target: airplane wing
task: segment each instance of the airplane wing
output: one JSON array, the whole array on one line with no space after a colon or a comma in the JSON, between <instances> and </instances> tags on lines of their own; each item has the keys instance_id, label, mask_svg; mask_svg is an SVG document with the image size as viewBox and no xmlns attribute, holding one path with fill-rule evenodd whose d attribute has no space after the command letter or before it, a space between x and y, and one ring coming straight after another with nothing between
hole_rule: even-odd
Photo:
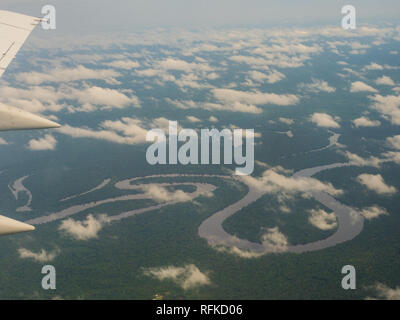
<instances>
[{"instance_id":1,"label":"airplane wing","mask_svg":"<svg viewBox=\"0 0 400 320\"><path fill-rule=\"evenodd\" d=\"M35 230L35 227L32 226L3 216L0 216L0 236L2 235L6 235L13 234Z\"/></svg>"},{"instance_id":2,"label":"airplane wing","mask_svg":"<svg viewBox=\"0 0 400 320\"><path fill-rule=\"evenodd\" d=\"M0 78L8 66L14 58L30 34L38 23L42 20L37 18L11 12L5 11L0 10Z\"/></svg>"},{"instance_id":3,"label":"airplane wing","mask_svg":"<svg viewBox=\"0 0 400 320\"><path fill-rule=\"evenodd\" d=\"M28 16L16 13L0 10L0 77L1 77L20 49L36 25L40 23L41 19ZM52 128L60 127L60 125L52 121L40 117L22 110L0 103L0 131L13 130ZM34 230L35 228L29 225L0 215L0 235L12 234Z\"/></svg>"},{"instance_id":4,"label":"airplane wing","mask_svg":"<svg viewBox=\"0 0 400 320\"><path fill-rule=\"evenodd\" d=\"M35 129L55 128L59 128L60 125L50 120L40 117L36 115L17 108L13 107L0 103L0 131L18 130Z\"/></svg>"},{"instance_id":5,"label":"airplane wing","mask_svg":"<svg viewBox=\"0 0 400 320\"><path fill-rule=\"evenodd\" d=\"M0 10L0 78L8 66L12 61L21 47L37 24L39 24L42 19L7 11ZM50 128L56 128L60 126L57 123L13 107L4 105L0 103L0 131L13 130L35 129Z\"/></svg>"}]
</instances>

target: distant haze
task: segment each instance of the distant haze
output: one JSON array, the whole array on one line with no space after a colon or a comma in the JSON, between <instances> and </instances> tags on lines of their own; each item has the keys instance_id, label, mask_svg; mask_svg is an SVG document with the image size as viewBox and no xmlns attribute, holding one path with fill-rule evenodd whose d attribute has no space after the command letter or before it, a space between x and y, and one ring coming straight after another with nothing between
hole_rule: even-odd
<instances>
[{"instance_id":1,"label":"distant haze","mask_svg":"<svg viewBox=\"0 0 400 320\"><path fill-rule=\"evenodd\" d=\"M93 33L109 31L128 30L132 31L152 27L201 27L263 25L261 26L300 24L325 23L340 25L342 6L350 4L357 8L357 17L360 22L393 21L400 17L400 1L396 0L349 0L345 1L340 0L247 0L114 0L52 0L1 0L0 9L10 10L41 17L41 7L48 4L54 5L57 10L57 33Z\"/></svg>"}]
</instances>

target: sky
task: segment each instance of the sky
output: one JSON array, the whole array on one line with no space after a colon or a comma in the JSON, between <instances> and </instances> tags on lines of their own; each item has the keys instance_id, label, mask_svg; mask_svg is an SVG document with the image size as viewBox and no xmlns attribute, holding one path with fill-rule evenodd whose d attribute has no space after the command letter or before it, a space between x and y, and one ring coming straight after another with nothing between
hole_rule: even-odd
<instances>
[{"instance_id":1,"label":"sky","mask_svg":"<svg viewBox=\"0 0 400 320\"><path fill-rule=\"evenodd\" d=\"M132 31L155 27L203 27L258 26L311 24L319 23L340 25L342 16L341 11L342 6L350 4L356 7L358 20L367 23L374 23L378 21L396 21L400 15L400 1L396 0L323 0L190 0L91 0L52 0L1 0L0 9L9 10L36 16L41 16L41 7L48 4L54 5L57 10L57 32L61 33L86 34L93 34L108 31L120 31L127 30Z\"/></svg>"}]
</instances>

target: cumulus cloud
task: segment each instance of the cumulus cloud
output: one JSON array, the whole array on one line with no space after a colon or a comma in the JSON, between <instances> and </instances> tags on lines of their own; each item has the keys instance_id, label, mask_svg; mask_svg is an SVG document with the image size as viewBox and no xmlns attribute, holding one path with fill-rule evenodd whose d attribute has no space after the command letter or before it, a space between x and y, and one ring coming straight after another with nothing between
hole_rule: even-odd
<instances>
[{"instance_id":1,"label":"cumulus cloud","mask_svg":"<svg viewBox=\"0 0 400 320\"><path fill-rule=\"evenodd\" d=\"M262 93L258 91L247 92L230 89L213 89L212 92L216 99L225 103L231 104L238 103L254 105L263 105L270 104L284 106L288 106L297 104L299 102L299 98L295 95L289 94L284 95L269 93Z\"/></svg>"},{"instance_id":2,"label":"cumulus cloud","mask_svg":"<svg viewBox=\"0 0 400 320\"><path fill-rule=\"evenodd\" d=\"M262 176L258 178L247 176L240 177L243 179L261 192L273 194L283 192L281 193L291 194L316 191L322 191L334 195L339 195L343 193L343 191L335 188L329 183L324 183L312 177L288 177L279 173L279 168L272 168L263 172Z\"/></svg>"},{"instance_id":3,"label":"cumulus cloud","mask_svg":"<svg viewBox=\"0 0 400 320\"><path fill-rule=\"evenodd\" d=\"M270 228L266 230L266 232L262 237L261 239L263 247L265 247L268 252L283 252L287 251L288 244L288 240L286 236L282 233L280 231L278 227L273 227L275 228Z\"/></svg>"},{"instance_id":4,"label":"cumulus cloud","mask_svg":"<svg viewBox=\"0 0 400 320\"><path fill-rule=\"evenodd\" d=\"M289 242L286 236L280 231L278 227L273 228L267 228L264 233L261 237L262 250L256 251L251 250L241 249L236 246L231 246L217 245L213 246L217 251L230 254L235 255L241 258L250 259L257 258L267 254L274 253L280 253L288 251ZM236 236L232 236L237 241L241 241Z\"/></svg>"},{"instance_id":5,"label":"cumulus cloud","mask_svg":"<svg viewBox=\"0 0 400 320\"><path fill-rule=\"evenodd\" d=\"M200 104L204 109L211 110L225 111L236 112L247 113L258 114L262 113L262 109L254 105L247 104L238 102L235 102L230 105L229 104L209 103Z\"/></svg>"},{"instance_id":6,"label":"cumulus cloud","mask_svg":"<svg viewBox=\"0 0 400 320\"><path fill-rule=\"evenodd\" d=\"M113 70L99 69L89 69L81 65L74 68L62 68L58 67L53 69L51 69L44 73L36 72L21 73L16 75L16 79L21 82L24 82L31 85L38 85L44 83L54 83L69 82L81 80L91 80L95 79L112 81L116 79L113 79L121 74Z\"/></svg>"},{"instance_id":7,"label":"cumulus cloud","mask_svg":"<svg viewBox=\"0 0 400 320\"><path fill-rule=\"evenodd\" d=\"M384 67L376 63L372 62L371 63L363 68L363 70L383 70L384 68Z\"/></svg>"},{"instance_id":8,"label":"cumulus cloud","mask_svg":"<svg viewBox=\"0 0 400 320\"><path fill-rule=\"evenodd\" d=\"M218 122L218 118L217 118L214 116L210 116L209 120L208 118L209 121L214 123Z\"/></svg>"},{"instance_id":9,"label":"cumulus cloud","mask_svg":"<svg viewBox=\"0 0 400 320\"><path fill-rule=\"evenodd\" d=\"M41 113L48 111L57 112L65 108L65 104L58 102L63 99L64 95L53 87L43 86L32 86L26 89L20 88L15 88L7 86L0 86L0 100L2 103L17 107L32 113Z\"/></svg>"},{"instance_id":10,"label":"cumulus cloud","mask_svg":"<svg viewBox=\"0 0 400 320\"><path fill-rule=\"evenodd\" d=\"M141 189L145 191L145 195L152 199L153 199L160 202L169 201L178 201L183 202L191 200L192 198L190 194L185 192L181 190L170 191L166 188L160 185L156 184L150 184L143 186Z\"/></svg>"},{"instance_id":11,"label":"cumulus cloud","mask_svg":"<svg viewBox=\"0 0 400 320\"><path fill-rule=\"evenodd\" d=\"M334 120L334 118L328 114L324 113L314 113L311 117L311 122L315 123L316 125L320 127L331 128L340 128L340 124L336 121L338 119L336 116Z\"/></svg>"},{"instance_id":12,"label":"cumulus cloud","mask_svg":"<svg viewBox=\"0 0 400 320\"><path fill-rule=\"evenodd\" d=\"M194 116L187 116L186 118L189 122L196 123L200 122L202 121L198 118Z\"/></svg>"},{"instance_id":13,"label":"cumulus cloud","mask_svg":"<svg viewBox=\"0 0 400 320\"><path fill-rule=\"evenodd\" d=\"M300 89L312 92L323 92L332 93L336 91L336 88L329 86L329 85L326 81L313 78L311 83L305 84L307 83L301 83L299 86Z\"/></svg>"},{"instance_id":14,"label":"cumulus cloud","mask_svg":"<svg viewBox=\"0 0 400 320\"><path fill-rule=\"evenodd\" d=\"M369 220L374 219L382 215L388 215L388 213L386 209L375 205L376 206L371 206L363 209L360 211L363 216L367 219Z\"/></svg>"},{"instance_id":15,"label":"cumulus cloud","mask_svg":"<svg viewBox=\"0 0 400 320\"><path fill-rule=\"evenodd\" d=\"M364 71L370 71L372 70L377 71L375 70L381 71L387 69L396 69L396 67L394 67L387 65L381 65L374 62L371 62L371 63L363 68Z\"/></svg>"},{"instance_id":16,"label":"cumulus cloud","mask_svg":"<svg viewBox=\"0 0 400 320\"><path fill-rule=\"evenodd\" d=\"M197 62L190 62L170 57L169 58L159 61L152 62L150 68L135 71L135 74L141 77L148 77L157 78L151 82L163 86L167 82L172 82L183 91L185 91L189 88L200 89L213 87L206 82L209 80L214 80L220 77L206 62L206 60L199 58L196 59Z\"/></svg>"},{"instance_id":17,"label":"cumulus cloud","mask_svg":"<svg viewBox=\"0 0 400 320\"><path fill-rule=\"evenodd\" d=\"M282 117L281 116L278 120L283 123L284 123L288 125L292 125L294 122L294 120L292 119Z\"/></svg>"},{"instance_id":18,"label":"cumulus cloud","mask_svg":"<svg viewBox=\"0 0 400 320\"><path fill-rule=\"evenodd\" d=\"M228 253L237 256L241 258L250 259L257 258L262 256L266 254L261 252L257 252L246 250L244 250L234 246L235 247L228 247L230 248L223 246L217 246L213 247L218 251L224 253Z\"/></svg>"},{"instance_id":19,"label":"cumulus cloud","mask_svg":"<svg viewBox=\"0 0 400 320\"><path fill-rule=\"evenodd\" d=\"M347 151L343 154L349 159L349 163L350 165L361 166L370 166L378 168L380 167L382 163L390 162L394 162L398 164L400 164L400 152L396 151L394 151L386 152L382 154L383 158L374 157L376 156L371 156L367 158L363 158L359 156L348 151Z\"/></svg>"},{"instance_id":20,"label":"cumulus cloud","mask_svg":"<svg viewBox=\"0 0 400 320\"><path fill-rule=\"evenodd\" d=\"M85 221L76 221L70 218L62 221L58 229L64 232L71 237L77 240L87 240L97 238L99 232L105 224L109 222L109 218L105 214L99 215L95 217L89 213Z\"/></svg>"},{"instance_id":21,"label":"cumulus cloud","mask_svg":"<svg viewBox=\"0 0 400 320\"><path fill-rule=\"evenodd\" d=\"M270 71L269 73L265 73L253 70L248 73L249 77L253 80L260 83L265 82L272 84L280 81L284 79L286 76L282 73L275 70Z\"/></svg>"},{"instance_id":22,"label":"cumulus cloud","mask_svg":"<svg viewBox=\"0 0 400 320\"><path fill-rule=\"evenodd\" d=\"M208 110L214 110L234 112L250 113L257 114L262 113L262 109L257 107L254 105L245 104L237 102L232 104L213 103L205 102L197 102L190 100L179 101L170 99L171 98L166 98L166 101L170 104L178 108L183 109L198 108L202 108Z\"/></svg>"},{"instance_id":23,"label":"cumulus cloud","mask_svg":"<svg viewBox=\"0 0 400 320\"><path fill-rule=\"evenodd\" d=\"M57 130L57 132L76 138L91 138L100 140L104 140L115 143L122 144L138 144L146 142L146 136L148 131L141 126L142 125L141 120L125 117L120 120L114 121L108 120L101 123L102 130L96 130L85 128L72 127L68 125L63 126Z\"/></svg>"},{"instance_id":24,"label":"cumulus cloud","mask_svg":"<svg viewBox=\"0 0 400 320\"><path fill-rule=\"evenodd\" d=\"M280 37L276 39L275 43L268 45L257 44L257 48L251 50L248 54L236 55L231 56L229 59L237 63L244 63L249 65L254 68L263 68L268 70L270 66L284 68L296 68L304 66L304 61L308 60L312 54L317 54L322 52L322 48L317 45L310 46L299 42L289 41ZM232 46L237 49L241 49L241 45L245 45L243 41L242 43L236 43Z\"/></svg>"},{"instance_id":25,"label":"cumulus cloud","mask_svg":"<svg viewBox=\"0 0 400 320\"><path fill-rule=\"evenodd\" d=\"M123 91L95 86L89 86L85 84L80 88L77 88L63 84L58 88L46 86L32 86L27 89L4 87L0 87L0 101L6 104L10 105L35 113L42 113L46 111L57 112L66 109L70 112L91 112L99 109L108 110L115 108L124 108L130 106L140 107L140 100L135 96L131 90L123 90ZM67 105L66 101L78 101L79 107Z\"/></svg>"},{"instance_id":26,"label":"cumulus cloud","mask_svg":"<svg viewBox=\"0 0 400 320\"><path fill-rule=\"evenodd\" d=\"M377 298L368 297L367 300L374 299L393 300L400 300L400 287L393 289L381 283L377 283L372 289L376 292Z\"/></svg>"},{"instance_id":27,"label":"cumulus cloud","mask_svg":"<svg viewBox=\"0 0 400 320\"><path fill-rule=\"evenodd\" d=\"M390 137L389 136L386 140L389 145L393 148L399 150L400 150L400 135L395 135L397 136Z\"/></svg>"},{"instance_id":28,"label":"cumulus cloud","mask_svg":"<svg viewBox=\"0 0 400 320\"><path fill-rule=\"evenodd\" d=\"M400 95L396 96L392 95L384 96L378 94L370 97L369 98L373 101L372 108L380 112L385 119L389 120L392 124L396 125L400 125Z\"/></svg>"},{"instance_id":29,"label":"cumulus cloud","mask_svg":"<svg viewBox=\"0 0 400 320\"><path fill-rule=\"evenodd\" d=\"M252 113L257 114L262 113L262 108L258 107L260 106L269 104L283 106L289 106L296 105L300 100L296 95L286 94L262 93L258 91L248 91L248 92L231 89L212 89L211 92L215 100L212 102L197 102L190 100L186 100L182 101L166 98L167 102L176 107L182 109L201 108L209 110L217 110L235 112Z\"/></svg>"},{"instance_id":30,"label":"cumulus cloud","mask_svg":"<svg viewBox=\"0 0 400 320\"><path fill-rule=\"evenodd\" d=\"M376 89L368 85L363 82L359 81L356 81L351 84L350 92L372 92L374 93L379 92Z\"/></svg>"},{"instance_id":31,"label":"cumulus cloud","mask_svg":"<svg viewBox=\"0 0 400 320\"><path fill-rule=\"evenodd\" d=\"M356 119L355 119L352 121L354 125L358 128L359 127L376 127L381 125L380 121L376 120L371 120L368 118L364 116L361 117Z\"/></svg>"},{"instance_id":32,"label":"cumulus cloud","mask_svg":"<svg viewBox=\"0 0 400 320\"><path fill-rule=\"evenodd\" d=\"M311 209L310 212L309 222L316 227L322 230L329 230L333 229L337 227L337 220L336 216L334 212L330 213L329 213L322 209L317 209L319 210Z\"/></svg>"},{"instance_id":33,"label":"cumulus cloud","mask_svg":"<svg viewBox=\"0 0 400 320\"><path fill-rule=\"evenodd\" d=\"M395 84L393 80L389 77L387 76L383 76L375 80L375 83L378 85L384 85L391 86L395 86Z\"/></svg>"},{"instance_id":34,"label":"cumulus cloud","mask_svg":"<svg viewBox=\"0 0 400 320\"><path fill-rule=\"evenodd\" d=\"M397 189L395 187L387 185L384 180L382 176L379 174L375 175L371 174L362 174L357 177L357 181L361 184L368 188L370 190L375 192L379 194L388 195L392 194L397 192Z\"/></svg>"},{"instance_id":35,"label":"cumulus cloud","mask_svg":"<svg viewBox=\"0 0 400 320\"><path fill-rule=\"evenodd\" d=\"M28 144L28 148L31 150L39 151L46 150L55 150L57 144L57 140L51 135L50 134L46 134L43 138L40 138L36 140L35 139L31 139Z\"/></svg>"},{"instance_id":36,"label":"cumulus cloud","mask_svg":"<svg viewBox=\"0 0 400 320\"><path fill-rule=\"evenodd\" d=\"M84 111L88 112L96 110L96 105L101 106L103 110L108 109L116 108L121 109L132 105L137 107L140 106L140 100L136 96L132 94L129 96L117 90L93 86L92 87L88 87L82 90L80 89L69 88L66 93L66 98L76 100L83 106L79 108L70 107L70 111Z\"/></svg>"},{"instance_id":37,"label":"cumulus cloud","mask_svg":"<svg viewBox=\"0 0 400 320\"><path fill-rule=\"evenodd\" d=\"M182 267L171 266L156 268L149 268L144 270L144 274L155 278L161 281L170 280L174 282L182 288L182 289L187 290L211 284L211 282L207 274L200 271L197 266L192 264L188 264Z\"/></svg>"},{"instance_id":38,"label":"cumulus cloud","mask_svg":"<svg viewBox=\"0 0 400 320\"><path fill-rule=\"evenodd\" d=\"M201 71L212 71L211 67L207 64L201 63L203 64L195 63L189 63L183 60L171 58L167 58L167 59L160 61L158 64L161 69L168 70L173 70L186 72L190 72L194 70Z\"/></svg>"},{"instance_id":39,"label":"cumulus cloud","mask_svg":"<svg viewBox=\"0 0 400 320\"><path fill-rule=\"evenodd\" d=\"M42 249L37 253L36 253L24 248L21 248L17 250L21 259L32 259L38 262L43 263L50 262L54 260L58 255L61 251L58 249L53 250L55 251L49 252L44 249Z\"/></svg>"},{"instance_id":40,"label":"cumulus cloud","mask_svg":"<svg viewBox=\"0 0 400 320\"><path fill-rule=\"evenodd\" d=\"M141 67L140 66L140 65L137 61L123 60L115 60L105 64L108 66L119 69L129 70L133 69Z\"/></svg>"},{"instance_id":41,"label":"cumulus cloud","mask_svg":"<svg viewBox=\"0 0 400 320\"><path fill-rule=\"evenodd\" d=\"M359 156L348 151L347 151L343 154L349 159L349 163L352 165L359 166L365 166L380 167L381 163L385 160L372 156L368 158L363 158Z\"/></svg>"}]
</instances>

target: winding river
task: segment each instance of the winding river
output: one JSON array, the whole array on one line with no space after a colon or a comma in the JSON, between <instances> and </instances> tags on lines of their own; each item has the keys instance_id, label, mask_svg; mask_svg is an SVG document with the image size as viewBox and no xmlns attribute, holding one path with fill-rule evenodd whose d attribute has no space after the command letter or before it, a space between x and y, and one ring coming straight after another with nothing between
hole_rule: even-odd
<instances>
[{"instance_id":1,"label":"winding river","mask_svg":"<svg viewBox=\"0 0 400 320\"><path fill-rule=\"evenodd\" d=\"M223 227L224 221L247 206L261 198L265 194L247 182L248 193L241 199L220 211L216 212L202 222L198 230L198 235L205 240L212 246L240 250L256 256L277 251L264 243L258 243L239 238L226 232ZM338 226L335 233L328 238L305 244L284 246L280 251L298 253L321 250L353 239L363 230L364 217L354 209L343 204L327 193L318 191L309 192L313 198L336 213ZM145 182L155 178L206 178L233 179L246 182L237 177L217 175L167 174L165 175L155 175L124 180L116 183L115 188L122 190L133 190L137 192L143 191L150 184L155 184L160 187L166 187L188 185L195 187L195 191L188 193L190 199L184 200L192 200L200 196L208 195L215 190L216 186L210 183L186 182L164 183L157 183ZM137 193L73 206L52 214L32 219L25 222L34 225L39 225L64 219L89 209L108 203L123 201L143 199L152 199L151 195L144 193ZM109 216L109 221L117 221L184 201L181 199L174 199L169 201L161 201L156 204L143 208L136 209ZM337 163L328 165L305 169L295 173L292 178L310 177L322 171L352 165L348 163Z\"/></svg>"}]
</instances>

